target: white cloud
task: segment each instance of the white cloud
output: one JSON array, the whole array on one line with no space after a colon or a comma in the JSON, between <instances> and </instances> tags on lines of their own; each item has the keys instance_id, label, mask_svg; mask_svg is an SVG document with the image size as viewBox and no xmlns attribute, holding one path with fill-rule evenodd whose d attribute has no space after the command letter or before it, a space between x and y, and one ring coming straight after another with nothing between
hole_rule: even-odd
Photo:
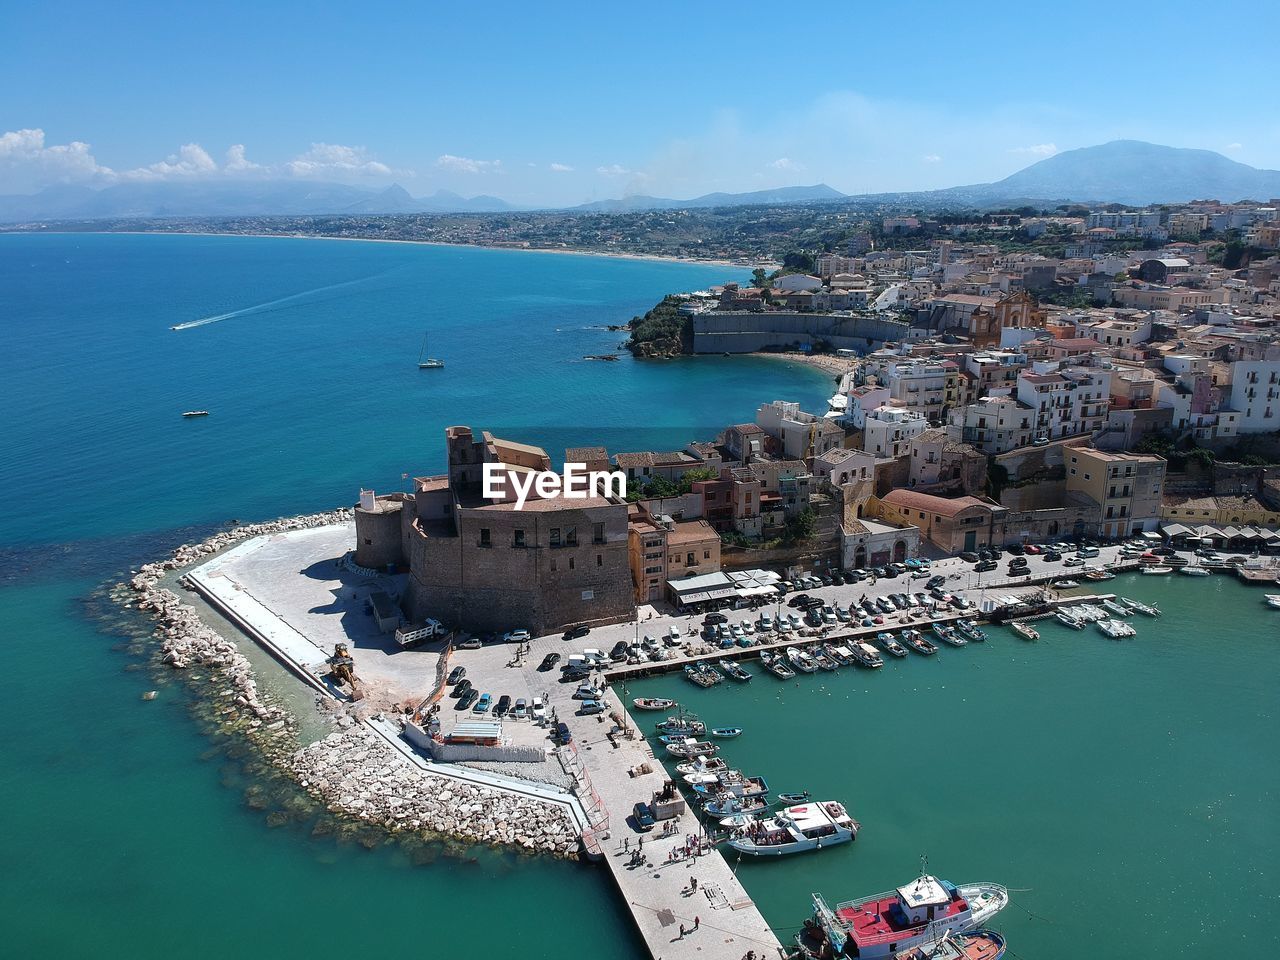
<instances>
[{"instance_id":1,"label":"white cloud","mask_svg":"<svg viewBox=\"0 0 1280 960\"><path fill-rule=\"evenodd\" d=\"M799 172L805 170L804 165L796 161L786 157L781 157L771 162L769 166L775 169L792 172Z\"/></svg>"},{"instance_id":2,"label":"white cloud","mask_svg":"<svg viewBox=\"0 0 1280 960\"><path fill-rule=\"evenodd\" d=\"M393 171L389 166L370 157L365 147L322 143L312 143L310 150L285 164L285 169L294 176L303 177L327 176L356 177L371 176L375 177L392 175Z\"/></svg>"},{"instance_id":3,"label":"white cloud","mask_svg":"<svg viewBox=\"0 0 1280 960\"><path fill-rule=\"evenodd\" d=\"M217 164L203 147L195 143L189 143L181 146L177 154L172 154L164 160L146 166L123 172L120 176L124 179L145 181L184 178L206 177L217 173L218 169Z\"/></svg>"},{"instance_id":4,"label":"white cloud","mask_svg":"<svg viewBox=\"0 0 1280 960\"><path fill-rule=\"evenodd\" d=\"M1234 142L1229 144L1224 147L1225 150L1234 152L1239 151L1243 149L1243 144L1238 142Z\"/></svg>"},{"instance_id":5,"label":"white cloud","mask_svg":"<svg viewBox=\"0 0 1280 960\"><path fill-rule=\"evenodd\" d=\"M1038 156L1051 156L1059 152L1058 149L1054 143L1043 143L1023 147L1011 148L1008 152L1015 154L1022 154Z\"/></svg>"},{"instance_id":6,"label":"white cloud","mask_svg":"<svg viewBox=\"0 0 1280 960\"><path fill-rule=\"evenodd\" d=\"M4 192L16 189L36 189L54 183L88 182L96 180L109 180L115 173L109 168L98 164L87 143L76 141L60 145L46 145L45 132L40 128L5 132L0 137L0 172L5 174Z\"/></svg>"},{"instance_id":7,"label":"white cloud","mask_svg":"<svg viewBox=\"0 0 1280 960\"><path fill-rule=\"evenodd\" d=\"M556 162L552 162L549 166L550 170L554 172L573 172L574 168L572 166Z\"/></svg>"},{"instance_id":8,"label":"white cloud","mask_svg":"<svg viewBox=\"0 0 1280 960\"><path fill-rule=\"evenodd\" d=\"M495 171L501 167L501 160L490 161L445 154L437 158L436 166L447 170L472 174Z\"/></svg>"},{"instance_id":9,"label":"white cloud","mask_svg":"<svg viewBox=\"0 0 1280 960\"><path fill-rule=\"evenodd\" d=\"M600 166L596 168L596 173L603 176L618 177L630 175L632 171L618 164L613 164L608 166Z\"/></svg>"},{"instance_id":10,"label":"white cloud","mask_svg":"<svg viewBox=\"0 0 1280 960\"><path fill-rule=\"evenodd\" d=\"M943 159L940 155L932 154L922 156L922 160L927 163L940 163Z\"/></svg>"},{"instance_id":11,"label":"white cloud","mask_svg":"<svg viewBox=\"0 0 1280 960\"><path fill-rule=\"evenodd\" d=\"M260 171L267 169L262 165L248 160L246 156L246 147L242 144L235 144L228 148L223 170L228 173L244 173Z\"/></svg>"}]
</instances>

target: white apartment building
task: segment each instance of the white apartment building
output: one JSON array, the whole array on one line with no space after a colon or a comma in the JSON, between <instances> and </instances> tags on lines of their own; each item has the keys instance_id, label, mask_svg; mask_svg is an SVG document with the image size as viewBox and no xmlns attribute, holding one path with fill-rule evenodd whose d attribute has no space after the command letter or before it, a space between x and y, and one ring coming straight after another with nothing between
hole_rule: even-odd
<instances>
[{"instance_id":1,"label":"white apartment building","mask_svg":"<svg viewBox=\"0 0 1280 960\"><path fill-rule=\"evenodd\" d=\"M884 406L872 412L866 418L863 449L879 458L895 458L909 453L910 441L929 427L925 416L917 411L896 407Z\"/></svg>"},{"instance_id":2,"label":"white apartment building","mask_svg":"<svg viewBox=\"0 0 1280 960\"><path fill-rule=\"evenodd\" d=\"M1001 454L1030 444L1035 436L1035 411L1010 396L992 396L974 401L968 405L951 411L949 420L952 425L961 428L961 439L988 454Z\"/></svg>"},{"instance_id":3,"label":"white apartment building","mask_svg":"<svg viewBox=\"0 0 1280 960\"><path fill-rule=\"evenodd\" d=\"M1280 360L1261 360L1257 361L1238 361L1232 364L1230 407L1239 415L1238 432L1256 432L1280 430Z\"/></svg>"}]
</instances>

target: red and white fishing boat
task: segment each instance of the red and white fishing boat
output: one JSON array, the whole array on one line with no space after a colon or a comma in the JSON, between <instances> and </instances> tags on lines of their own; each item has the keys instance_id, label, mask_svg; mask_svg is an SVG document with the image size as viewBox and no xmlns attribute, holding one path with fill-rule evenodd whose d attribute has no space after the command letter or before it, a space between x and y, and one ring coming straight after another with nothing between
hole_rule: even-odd
<instances>
[{"instance_id":1,"label":"red and white fishing boat","mask_svg":"<svg viewBox=\"0 0 1280 960\"><path fill-rule=\"evenodd\" d=\"M815 913L796 938L803 955L814 960L833 960L837 958L892 958L914 948L927 949L951 934L962 934L981 927L1009 903L1007 888L993 883L977 883L958 886L925 873L907 885L869 898L840 903L833 910L819 894L813 895Z\"/></svg>"}]
</instances>

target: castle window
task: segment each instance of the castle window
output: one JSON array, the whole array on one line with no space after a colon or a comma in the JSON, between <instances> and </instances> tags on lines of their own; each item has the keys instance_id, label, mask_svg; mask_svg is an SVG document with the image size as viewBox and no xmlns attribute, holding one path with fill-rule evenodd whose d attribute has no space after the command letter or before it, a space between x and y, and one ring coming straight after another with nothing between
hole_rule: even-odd
<instances>
[{"instance_id":1,"label":"castle window","mask_svg":"<svg viewBox=\"0 0 1280 960\"><path fill-rule=\"evenodd\" d=\"M604 523L595 523L593 526L593 543L597 544L601 544L605 542L604 529Z\"/></svg>"},{"instance_id":2,"label":"castle window","mask_svg":"<svg viewBox=\"0 0 1280 960\"><path fill-rule=\"evenodd\" d=\"M513 539L513 547L522 548L526 546L525 539L525 531L521 529L514 530Z\"/></svg>"},{"instance_id":3,"label":"castle window","mask_svg":"<svg viewBox=\"0 0 1280 960\"><path fill-rule=\"evenodd\" d=\"M560 528L550 528L550 547L559 547L561 544L561 532Z\"/></svg>"},{"instance_id":4,"label":"castle window","mask_svg":"<svg viewBox=\"0 0 1280 960\"><path fill-rule=\"evenodd\" d=\"M574 558L571 557L569 560L569 569L572 570L575 568L575 563Z\"/></svg>"},{"instance_id":5,"label":"castle window","mask_svg":"<svg viewBox=\"0 0 1280 960\"><path fill-rule=\"evenodd\" d=\"M597 554L596 557L598 567L603 567L603 554Z\"/></svg>"},{"instance_id":6,"label":"castle window","mask_svg":"<svg viewBox=\"0 0 1280 960\"><path fill-rule=\"evenodd\" d=\"M489 528L480 528L480 546L485 547L491 546L491 532Z\"/></svg>"}]
</instances>

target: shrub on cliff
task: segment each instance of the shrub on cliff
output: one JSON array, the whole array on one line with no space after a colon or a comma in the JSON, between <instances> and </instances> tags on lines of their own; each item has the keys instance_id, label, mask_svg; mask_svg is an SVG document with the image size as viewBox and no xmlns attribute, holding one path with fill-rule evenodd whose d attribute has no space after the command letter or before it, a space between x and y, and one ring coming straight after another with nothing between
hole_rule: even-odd
<instances>
[{"instance_id":1,"label":"shrub on cliff","mask_svg":"<svg viewBox=\"0 0 1280 960\"><path fill-rule=\"evenodd\" d=\"M668 295L644 315L633 319L628 347L633 353L643 356L664 356L692 351L692 318L679 314L680 298Z\"/></svg>"}]
</instances>

